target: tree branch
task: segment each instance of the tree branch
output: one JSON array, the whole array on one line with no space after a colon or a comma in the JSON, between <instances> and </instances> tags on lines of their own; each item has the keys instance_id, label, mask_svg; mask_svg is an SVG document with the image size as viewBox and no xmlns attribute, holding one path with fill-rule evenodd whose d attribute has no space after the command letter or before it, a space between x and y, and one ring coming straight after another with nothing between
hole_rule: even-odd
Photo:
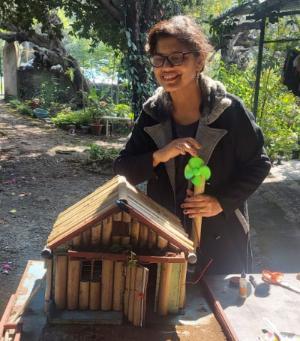
<instances>
[{"instance_id":1,"label":"tree branch","mask_svg":"<svg viewBox=\"0 0 300 341\"><path fill-rule=\"evenodd\" d=\"M239 25L233 28L230 34L236 34L238 33L247 31L255 29L255 30L260 29L260 22L244 22Z\"/></svg>"},{"instance_id":2,"label":"tree branch","mask_svg":"<svg viewBox=\"0 0 300 341\"><path fill-rule=\"evenodd\" d=\"M118 8L117 8L113 5L112 1L108 0L100 0L100 2L107 10L114 19L118 22L120 22L122 20L122 16L121 13Z\"/></svg>"},{"instance_id":3,"label":"tree branch","mask_svg":"<svg viewBox=\"0 0 300 341\"><path fill-rule=\"evenodd\" d=\"M32 43L36 45L47 49L58 50L59 50L61 54L65 54L65 50L60 40L58 39L51 39L45 34L39 34L35 32L28 33L26 32L0 32L0 38L10 43L11 42L17 41L20 43L27 41Z\"/></svg>"}]
</instances>

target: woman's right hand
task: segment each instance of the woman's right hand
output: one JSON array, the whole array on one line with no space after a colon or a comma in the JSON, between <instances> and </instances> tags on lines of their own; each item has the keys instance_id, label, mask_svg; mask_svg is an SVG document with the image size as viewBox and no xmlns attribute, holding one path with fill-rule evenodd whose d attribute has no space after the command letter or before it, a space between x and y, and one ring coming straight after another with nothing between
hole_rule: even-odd
<instances>
[{"instance_id":1,"label":"woman's right hand","mask_svg":"<svg viewBox=\"0 0 300 341\"><path fill-rule=\"evenodd\" d=\"M198 155L198 151L201 147L199 143L193 138L189 137L185 138L179 138L172 141L164 147L158 150L153 153L153 165L154 167L158 165L158 164L162 162L164 163L168 161L173 158L177 157L179 155L184 155L188 153L192 156L196 156Z\"/></svg>"}]
</instances>

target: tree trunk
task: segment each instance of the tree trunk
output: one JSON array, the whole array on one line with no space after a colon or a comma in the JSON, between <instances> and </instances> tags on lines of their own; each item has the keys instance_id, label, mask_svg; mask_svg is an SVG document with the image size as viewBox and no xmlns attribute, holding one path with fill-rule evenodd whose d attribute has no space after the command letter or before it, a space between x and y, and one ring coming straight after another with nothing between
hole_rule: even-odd
<instances>
[{"instance_id":1,"label":"tree trunk","mask_svg":"<svg viewBox=\"0 0 300 341\"><path fill-rule=\"evenodd\" d=\"M144 49L146 33L151 26L162 19L164 15L164 11L162 9L158 11L153 0L140 0L138 1L128 1L126 9L126 18L125 27L130 33L131 41L134 45L128 47L128 54L131 58L128 61L128 67L135 70L135 77L131 76L132 94L132 105L134 114L136 118L142 110L142 106L145 100L151 95L153 88L150 84L154 84L150 68L147 64L145 51Z\"/></svg>"},{"instance_id":2,"label":"tree trunk","mask_svg":"<svg viewBox=\"0 0 300 341\"><path fill-rule=\"evenodd\" d=\"M89 89L89 84L84 76L76 59L69 55L67 53L62 43L62 37L59 37L54 34L50 28L46 35L45 33L29 32L20 31L17 27L11 27L15 29L15 32L0 32L0 39L10 42L18 41L19 43L28 42L32 43L35 53L36 62L47 68L52 68L50 66L61 65L61 72L67 74L69 69L73 69L73 77L71 80L74 90L77 95L77 101L79 105L82 105L83 97L83 92L87 92ZM50 20L57 17L53 14L52 14ZM56 20L59 20L58 16Z\"/></svg>"},{"instance_id":3,"label":"tree trunk","mask_svg":"<svg viewBox=\"0 0 300 341\"><path fill-rule=\"evenodd\" d=\"M128 47L130 51L129 54L135 57L128 60L128 65L130 70L135 69L134 75L137 75L138 77L132 77L132 84L131 82L132 90L132 101L133 111L136 119L142 108L142 105L147 95L143 90L143 85L147 83L148 77L145 65L142 56L145 54L143 45L144 41L141 38L141 24L140 20L142 16L141 13L142 10L141 5L141 1L129 1L127 7L127 15L126 19L127 29L131 34L131 41L134 45Z\"/></svg>"}]
</instances>

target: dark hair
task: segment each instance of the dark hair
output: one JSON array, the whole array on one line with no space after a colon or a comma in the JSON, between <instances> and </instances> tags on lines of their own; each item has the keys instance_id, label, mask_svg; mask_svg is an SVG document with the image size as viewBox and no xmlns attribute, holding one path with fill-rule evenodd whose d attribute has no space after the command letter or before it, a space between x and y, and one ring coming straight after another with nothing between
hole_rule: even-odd
<instances>
[{"instance_id":1,"label":"dark hair","mask_svg":"<svg viewBox=\"0 0 300 341\"><path fill-rule=\"evenodd\" d=\"M155 54L156 50L157 43L160 38L169 37L173 37L177 39L193 51L199 51L199 53L195 52L195 54L200 56L204 65L206 60L209 53L213 51L213 48L208 41L206 37L193 19L187 16L174 16L168 20L164 20L157 23L149 30L147 38L147 42L145 46L145 50L151 55Z\"/></svg>"}]
</instances>

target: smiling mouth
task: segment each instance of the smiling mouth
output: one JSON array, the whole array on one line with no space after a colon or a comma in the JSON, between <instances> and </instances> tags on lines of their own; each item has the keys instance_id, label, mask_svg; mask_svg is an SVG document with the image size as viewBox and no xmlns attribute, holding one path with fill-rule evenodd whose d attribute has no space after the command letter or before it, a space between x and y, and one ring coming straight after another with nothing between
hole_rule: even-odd
<instances>
[{"instance_id":1,"label":"smiling mouth","mask_svg":"<svg viewBox=\"0 0 300 341\"><path fill-rule=\"evenodd\" d=\"M162 75L162 79L165 81L172 81L177 79L180 75L179 74L175 74L171 73L173 74L164 74Z\"/></svg>"}]
</instances>

